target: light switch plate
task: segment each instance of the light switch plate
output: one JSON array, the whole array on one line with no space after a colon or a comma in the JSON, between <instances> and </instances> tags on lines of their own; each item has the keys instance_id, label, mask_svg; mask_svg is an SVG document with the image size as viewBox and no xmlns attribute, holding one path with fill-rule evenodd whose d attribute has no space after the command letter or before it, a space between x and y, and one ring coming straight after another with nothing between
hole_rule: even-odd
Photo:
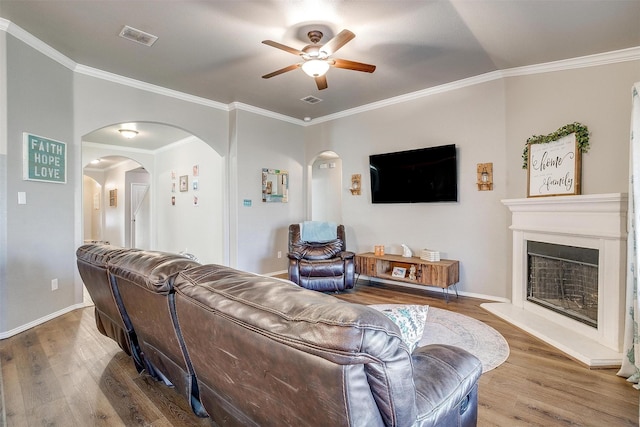
<instances>
[{"instance_id":1,"label":"light switch plate","mask_svg":"<svg viewBox=\"0 0 640 427\"><path fill-rule=\"evenodd\" d=\"M24 205L27 203L26 200L26 192L18 192L18 204L20 205Z\"/></svg>"}]
</instances>

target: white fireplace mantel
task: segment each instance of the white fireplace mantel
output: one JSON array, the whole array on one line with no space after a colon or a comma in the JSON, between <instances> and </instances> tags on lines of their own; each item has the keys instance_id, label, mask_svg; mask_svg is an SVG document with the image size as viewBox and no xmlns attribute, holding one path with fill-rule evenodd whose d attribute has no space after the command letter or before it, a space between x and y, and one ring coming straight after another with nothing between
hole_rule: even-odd
<instances>
[{"instance_id":1,"label":"white fireplace mantel","mask_svg":"<svg viewBox=\"0 0 640 427\"><path fill-rule=\"evenodd\" d=\"M621 362L624 325L627 219L627 195L623 193L565 196L502 200L512 213L513 250L512 263L512 294L511 303L487 303L482 305L485 309L510 322L591 367L619 366ZM527 241L538 241L562 245L592 248L599 250L598 285L598 327L594 328L530 302L526 300L527 274Z\"/></svg>"}]
</instances>

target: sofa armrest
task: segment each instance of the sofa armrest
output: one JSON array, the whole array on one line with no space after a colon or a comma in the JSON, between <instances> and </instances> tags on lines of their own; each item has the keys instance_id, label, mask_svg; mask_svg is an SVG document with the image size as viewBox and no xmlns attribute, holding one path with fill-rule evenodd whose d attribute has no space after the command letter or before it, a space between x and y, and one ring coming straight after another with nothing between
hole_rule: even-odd
<instances>
[{"instance_id":1,"label":"sofa armrest","mask_svg":"<svg viewBox=\"0 0 640 427\"><path fill-rule=\"evenodd\" d=\"M482 364L476 357L464 350L453 346L435 344L417 348L412 355L412 360L414 368L414 382L416 387L418 412L418 425L457 426L475 426L477 421L477 382L482 372Z\"/></svg>"}]
</instances>

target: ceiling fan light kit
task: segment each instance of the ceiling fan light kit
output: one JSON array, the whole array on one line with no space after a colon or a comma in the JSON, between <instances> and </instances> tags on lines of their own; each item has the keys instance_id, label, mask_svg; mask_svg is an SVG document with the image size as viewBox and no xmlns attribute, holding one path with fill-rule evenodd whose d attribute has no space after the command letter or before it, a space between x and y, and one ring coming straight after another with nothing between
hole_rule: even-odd
<instances>
[{"instance_id":1,"label":"ceiling fan light kit","mask_svg":"<svg viewBox=\"0 0 640 427\"><path fill-rule=\"evenodd\" d=\"M334 58L330 58L335 52L355 37L355 34L350 31L345 29L330 40L325 44L319 44L324 34L320 31L309 31L307 35L312 44L306 46L301 50L296 49L271 40L264 40L262 43L299 56L303 59L303 62L291 65L262 76L262 78L267 79L301 67L306 74L315 79L317 87L320 91L328 87L325 75L330 67L341 68L356 71L374 73L376 66L353 61Z\"/></svg>"},{"instance_id":2,"label":"ceiling fan light kit","mask_svg":"<svg viewBox=\"0 0 640 427\"><path fill-rule=\"evenodd\" d=\"M311 77L319 77L324 75L329 70L330 66L325 60L316 59L312 59L303 63L301 67L306 74Z\"/></svg>"}]
</instances>

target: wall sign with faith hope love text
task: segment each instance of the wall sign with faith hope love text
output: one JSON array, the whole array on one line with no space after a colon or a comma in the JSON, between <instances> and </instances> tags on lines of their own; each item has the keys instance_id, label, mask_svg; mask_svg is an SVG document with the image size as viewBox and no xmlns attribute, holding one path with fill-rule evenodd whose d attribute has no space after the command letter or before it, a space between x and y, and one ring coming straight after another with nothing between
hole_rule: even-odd
<instances>
[{"instance_id":1,"label":"wall sign with faith hope love text","mask_svg":"<svg viewBox=\"0 0 640 427\"><path fill-rule=\"evenodd\" d=\"M23 179L26 180L65 184L67 179L67 156L66 143L35 135L24 132L23 135Z\"/></svg>"}]
</instances>

